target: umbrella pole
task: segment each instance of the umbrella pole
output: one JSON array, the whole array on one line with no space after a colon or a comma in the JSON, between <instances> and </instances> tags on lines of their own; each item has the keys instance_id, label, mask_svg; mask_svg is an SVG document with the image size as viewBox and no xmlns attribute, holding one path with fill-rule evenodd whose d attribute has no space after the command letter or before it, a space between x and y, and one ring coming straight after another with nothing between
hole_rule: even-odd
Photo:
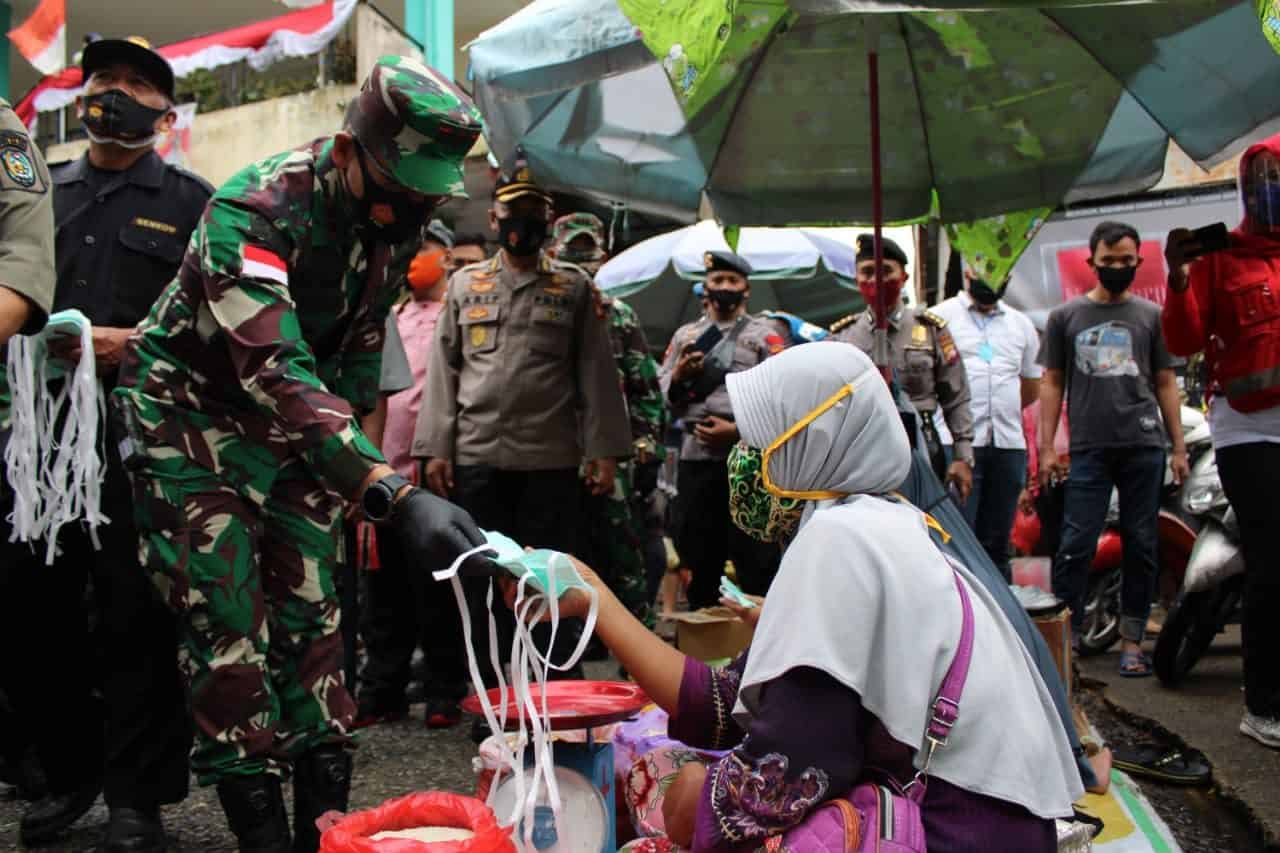
<instances>
[{"instance_id":1,"label":"umbrella pole","mask_svg":"<svg viewBox=\"0 0 1280 853\"><path fill-rule=\"evenodd\" d=\"M878 69L878 55L875 33L870 31L873 24L869 26L868 72L870 115L873 223L875 274L875 298L873 307L875 323L873 359L887 382L892 379L892 367L888 338L888 323L890 310L884 285L882 264L883 256L882 236L883 218L882 175Z\"/></svg>"}]
</instances>

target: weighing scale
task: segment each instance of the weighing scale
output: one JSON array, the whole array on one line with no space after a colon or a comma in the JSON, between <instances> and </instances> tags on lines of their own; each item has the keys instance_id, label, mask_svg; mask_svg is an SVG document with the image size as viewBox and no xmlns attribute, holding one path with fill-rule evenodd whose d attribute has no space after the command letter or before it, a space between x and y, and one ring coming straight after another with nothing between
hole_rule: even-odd
<instances>
[{"instance_id":1,"label":"weighing scale","mask_svg":"<svg viewBox=\"0 0 1280 853\"><path fill-rule=\"evenodd\" d=\"M614 755L611 741L596 742L591 729L627 720L651 702L635 683L604 681L554 681L534 688L534 698L540 708L544 689L552 731L586 730L586 743L556 742L552 747L557 782L562 800L561 819L572 834L563 845L550 806L538 806L535 811L534 848L551 853L613 853L616 849L616 810L614 800ZM516 729L525 709L516 703L509 688L505 702L497 687L487 691L487 698L506 729ZM509 815L515 802L515 779L511 775L496 781L493 802L495 813ZM478 697L473 694L462 701L462 709L469 714L483 715ZM526 785L531 783L532 766L526 770ZM527 750L525 762L532 764Z\"/></svg>"}]
</instances>

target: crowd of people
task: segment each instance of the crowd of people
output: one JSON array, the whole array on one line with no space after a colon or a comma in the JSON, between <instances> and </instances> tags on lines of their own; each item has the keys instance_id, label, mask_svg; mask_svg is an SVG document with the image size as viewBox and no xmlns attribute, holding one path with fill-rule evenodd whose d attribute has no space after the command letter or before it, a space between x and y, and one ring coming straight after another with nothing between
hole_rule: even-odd
<instances>
[{"instance_id":1,"label":"crowd of people","mask_svg":"<svg viewBox=\"0 0 1280 853\"><path fill-rule=\"evenodd\" d=\"M1054 823L1095 779L1071 722L1060 675L1010 590L1010 530L1020 506L1057 489L1064 511L1051 584L1082 628L1089 562L1115 488L1124 547L1120 675L1151 675L1144 645L1159 566L1155 522L1163 479L1188 476L1174 356L1208 352L1214 383L1210 414L1223 484L1240 521L1247 568L1244 620L1245 735L1280 749L1280 664L1266 611L1280 596L1264 538L1277 510L1265 497L1280 438L1280 142L1246 151L1239 180L1246 216L1224 251L1208 251L1189 230L1168 236L1168 298L1164 309L1131 293L1143 239L1129 224L1105 222L1088 239L1094 289L1052 310L1042 331L972 269L961 292L931 309L905 305L909 256L889 239L858 238L856 280L867 305L888 304L889 383L873 363L878 325L871 307L834 323L829 335L778 312L752 313L750 262L731 251L706 251L700 315L665 342L647 341L636 311L592 282L611 245L592 214L561 210L521 151L502 166L492 192L488 235L455 233L432 215L451 198L463 196L462 163L483 121L463 91L418 62L397 56L378 61L334 134L246 166L219 189L159 159L154 142L175 121L173 70L141 39L95 41L84 50L86 154L48 169L11 110L0 111L0 339L38 332L48 312L77 309L92 323L93 353L56 342L49 357L93 360L107 406L102 536L67 526L49 566L42 547L0 536L5 768L33 800L20 825L24 845L51 843L104 795L110 813L105 853L165 850L160 807L186 798L190 774L216 791L243 851L317 851L319 816L346 809L356 729L406 716L412 701L425 702L427 727L457 726L468 687L462 619L489 660L489 614L498 618L497 651L510 647L515 618L502 600L486 601L484 560L467 563L468 614L428 574L501 531L523 545L568 553L601 600L595 641L670 714L672 738L726 755L683 767L663 806L671 844L714 851L792 831L868 779L931 780L910 794L932 850L1055 850ZM726 566L761 606L737 611L754 624L756 641L733 665L717 669L685 657L654 633L659 589L687 569L689 607L715 605ZM551 656L564 660L579 643L586 598L567 594ZM671 456L675 494L668 507L659 471ZM282 780L293 779L290 828ZM42 655L15 653L40 636Z\"/></svg>"}]
</instances>

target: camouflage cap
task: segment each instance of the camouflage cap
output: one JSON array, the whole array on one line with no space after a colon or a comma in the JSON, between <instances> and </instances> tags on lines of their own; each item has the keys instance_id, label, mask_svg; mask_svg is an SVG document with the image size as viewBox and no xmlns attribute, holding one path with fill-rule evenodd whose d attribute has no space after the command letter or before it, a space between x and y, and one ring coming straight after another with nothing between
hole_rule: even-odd
<instances>
[{"instance_id":1,"label":"camouflage cap","mask_svg":"<svg viewBox=\"0 0 1280 853\"><path fill-rule=\"evenodd\" d=\"M386 174L408 189L427 195L448 195L465 198L462 163L482 130L481 118L470 98L442 75L412 57L385 56L379 59L346 111L345 125Z\"/></svg>"},{"instance_id":2,"label":"camouflage cap","mask_svg":"<svg viewBox=\"0 0 1280 853\"><path fill-rule=\"evenodd\" d=\"M571 262L597 260L603 256L606 242L604 225L600 218L590 213L580 212L563 216L556 220L552 229L552 245L557 251L557 258ZM590 237L595 247L584 252L569 250L569 245L575 238L584 235Z\"/></svg>"}]
</instances>

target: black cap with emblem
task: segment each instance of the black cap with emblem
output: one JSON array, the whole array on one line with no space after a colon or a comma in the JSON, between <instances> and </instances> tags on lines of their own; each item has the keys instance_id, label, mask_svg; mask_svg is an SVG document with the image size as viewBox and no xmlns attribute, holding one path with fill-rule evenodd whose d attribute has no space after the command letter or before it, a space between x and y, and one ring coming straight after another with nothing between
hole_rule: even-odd
<instances>
[{"instance_id":1,"label":"black cap with emblem","mask_svg":"<svg viewBox=\"0 0 1280 853\"><path fill-rule=\"evenodd\" d=\"M754 271L746 259L731 251L724 250L706 251L703 257L706 272L723 271L728 271L737 273L745 278L750 276Z\"/></svg>"},{"instance_id":2,"label":"black cap with emblem","mask_svg":"<svg viewBox=\"0 0 1280 853\"><path fill-rule=\"evenodd\" d=\"M176 100L174 72L166 59L153 49L147 40L139 36L132 36L126 39L103 39L91 42L83 50L82 64L83 79L87 82L95 72L119 64L126 65L138 71L172 102Z\"/></svg>"},{"instance_id":3,"label":"black cap with emblem","mask_svg":"<svg viewBox=\"0 0 1280 853\"><path fill-rule=\"evenodd\" d=\"M537 184L523 146L518 145L514 153L503 166L495 183L493 197L497 202L507 203L521 197L531 195L539 197L549 203L553 201L549 192Z\"/></svg>"},{"instance_id":4,"label":"black cap with emblem","mask_svg":"<svg viewBox=\"0 0 1280 853\"><path fill-rule=\"evenodd\" d=\"M857 253L856 261L860 263L869 260L874 262L875 240L873 234L860 234L856 240ZM884 259L896 261L905 267L909 263L907 255L897 243L885 236L882 240L882 255Z\"/></svg>"}]
</instances>

